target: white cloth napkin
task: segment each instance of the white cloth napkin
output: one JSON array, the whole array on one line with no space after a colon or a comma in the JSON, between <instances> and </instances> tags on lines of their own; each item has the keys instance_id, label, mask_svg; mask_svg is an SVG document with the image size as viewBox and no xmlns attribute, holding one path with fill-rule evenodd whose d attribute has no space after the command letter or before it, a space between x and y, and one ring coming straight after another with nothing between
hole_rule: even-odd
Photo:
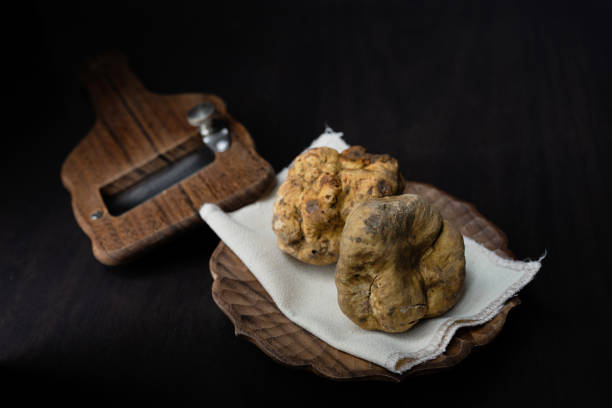
<instances>
[{"instance_id":1,"label":"white cloth napkin","mask_svg":"<svg viewBox=\"0 0 612 408\"><path fill-rule=\"evenodd\" d=\"M541 266L540 261L523 262L504 259L465 236L466 275L465 290L459 302L447 313L440 317L423 320L410 330L401 334L391 334L361 329L346 317L339 308L334 280L334 265L320 267L304 264L278 250L271 224L276 189L267 196L252 204L227 214L214 204L204 204L200 211L201 217L243 262L270 295L283 314L292 321L332 346L346 352L384 367L392 372L401 373L422 362L436 357L442 353L458 328L484 323L496 315L504 303L532 279ZM328 128L310 147L329 146L341 151L348 147L342 138L342 133L335 133ZM277 175L277 188L287 176L286 168Z\"/></svg>"}]
</instances>

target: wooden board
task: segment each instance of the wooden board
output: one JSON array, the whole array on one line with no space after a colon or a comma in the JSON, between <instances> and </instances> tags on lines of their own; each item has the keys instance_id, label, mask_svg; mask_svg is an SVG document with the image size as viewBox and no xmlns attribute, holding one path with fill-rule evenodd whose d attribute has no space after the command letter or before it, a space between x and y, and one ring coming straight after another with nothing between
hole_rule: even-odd
<instances>
[{"instance_id":1,"label":"wooden board","mask_svg":"<svg viewBox=\"0 0 612 408\"><path fill-rule=\"evenodd\" d=\"M97 117L93 128L69 155L63 164L61 172L62 182L71 193L73 212L78 223L91 240L94 254L98 260L109 265L119 264L131 259L200 222L198 211L203 202L216 203L226 210L234 210L254 200L275 183L275 175L271 166L257 154L253 141L246 129L227 112L224 102L216 96L208 94L159 95L149 92L130 70L124 58L118 55L106 55L92 61L84 71L82 78L89 92ZM225 121L230 132L231 144L228 150L215 154L214 162L154 197L120 215L111 215L104 203L102 194L121 191L203 145L197 129L189 125L186 116L191 107L209 101L215 105L218 117Z\"/></svg>"},{"instance_id":2,"label":"wooden board","mask_svg":"<svg viewBox=\"0 0 612 408\"><path fill-rule=\"evenodd\" d=\"M317 374L337 380L368 379L399 381L410 375L430 373L456 365L468 355L473 347L487 344L501 331L509 311L520 303L518 296L508 300L498 315L483 325L458 329L443 355L419 365L402 375L395 374L382 367L335 349L289 320L281 313L267 293L248 269L224 243L220 242L210 260L210 270L213 277L212 294L215 302L234 324L236 335L241 336L252 342L273 359L285 365L309 369ZM428 184L412 182L406 182L405 193L421 194L440 210L441 214L464 234L503 257L514 258L507 246L507 238L503 232L479 213L471 204L459 200Z\"/></svg>"}]
</instances>

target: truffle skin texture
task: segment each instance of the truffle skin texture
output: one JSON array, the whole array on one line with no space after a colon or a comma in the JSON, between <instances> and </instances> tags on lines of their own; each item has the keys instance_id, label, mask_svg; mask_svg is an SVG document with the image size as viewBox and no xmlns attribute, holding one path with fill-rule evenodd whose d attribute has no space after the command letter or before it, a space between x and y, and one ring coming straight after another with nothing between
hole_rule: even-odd
<instances>
[{"instance_id":1,"label":"truffle skin texture","mask_svg":"<svg viewBox=\"0 0 612 408\"><path fill-rule=\"evenodd\" d=\"M360 327L370 330L379 330L392 333L404 332L414 326L420 319L438 316L452 308L460 297L465 277L464 243L461 234L449 223L441 218L440 213L419 195L406 194L400 196L377 199L358 204L347 219L340 241L340 257L336 266L335 277L339 305L344 314Z\"/></svg>"},{"instance_id":2,"label":"truffle skin texture","mask_svg":"<svg viewBox=\"0 0 612 408\"><path fill-rule=\"evenodd\" d=\"M354 146L345 150L340 154L334 149L326 147L312 148L297 157L290 168L286 179L279 188L274 206L273 229L277 237L278 246L281 250L303 262L316 265L323 265L335 263L339 255L339 242L345 220L354 206L363 201L395 194L402 188L397 161L388 155L379 155L369 154L362 146Z\"/></svg>"}]
</instances>

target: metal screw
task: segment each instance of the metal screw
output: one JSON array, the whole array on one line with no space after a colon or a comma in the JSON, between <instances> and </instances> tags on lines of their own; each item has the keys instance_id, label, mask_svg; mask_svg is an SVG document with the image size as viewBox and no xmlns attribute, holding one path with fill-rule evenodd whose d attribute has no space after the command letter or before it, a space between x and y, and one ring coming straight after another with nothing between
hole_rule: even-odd
<instances>
[{"instance_id":1,"label":"metal screw","mask_svg":"<svg viewBox=\"0 0 612 408\"><path fill-rule=\"evenodd\" d=\"M215 112L215 108L214 104L206 102L195 106L188 112L187 117L189 123L195 127L199 127L199 132L202 137L203 141L209 148L215 152L222 152L228 149L230 144L229 130L224 126L213 125L212 119Z\"/></svg>"},{"instance_id":2,"label":"metal screw","mask_svg":"<svg viewBox=\"0 0 612 408\"><path fill-rule=\"evenodd\" d=\"M191 109L189 111L187 115L188 122L193 126L202 128L203 127L209 128L212 117L215 111L215 107L214 104L206 102L195 106Z\"/></svg>"},{"instance_id":3,"label":"metal screw","mask_svg":"<svg viewBox=\"0 0 612 408\"><path fill-rule=\"evenodd\" d=\"M93 220L97 220L101 218L102 214L103 213L99 210L98 210L94 212L93 212L90 217Z\"/></svg>"},{"instance_id":4,"label":"metal screw","mask_svg":"<svg viewBox=\"0 0 612 408\"><path fill-rule=\"evenodd\" d=\"M216 144L217 151L222 152L226 150L229 146L229 142L226 140L219 140Z\"/></svg>"}]
</instances>

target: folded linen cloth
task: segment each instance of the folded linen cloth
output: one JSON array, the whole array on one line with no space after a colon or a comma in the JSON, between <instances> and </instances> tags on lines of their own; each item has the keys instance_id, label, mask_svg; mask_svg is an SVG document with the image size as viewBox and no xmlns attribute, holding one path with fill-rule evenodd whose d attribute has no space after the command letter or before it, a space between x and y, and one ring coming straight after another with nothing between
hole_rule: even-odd
<instances>
[{"instance_id":1,"label":"folded linen cloth","mask_svg":"<svg viewBox=\"0 0 612 408\"><path fill-rule=\"evenodd\" d=\"M502 258L465 236L466 277L464 293L456 305L448 312L440 317L423 320L410 330L400 334L391 334L359 328L342 313L338 305L336 287L334 281L334 265L316 266L303 263L280 251L276 243L276 237L272 230L273 206L276 190L256 202L231 213L226 213L214 204L204 204L200 211L201 217L243 262L266 290L284 315L292 321L333 347L374 363L396 373L402 373L427 360L435 358L443 352L457 329L461 327L482 324L495 316L507 300L514 295L532 279L540 268L540 261L522 262ZM348 147L342 138L342 133L337 133L328 128L310 147L328 146L340 151ZM286 168L277 175L277 188L287 176Z\"/></svg>"}]
</instances>

